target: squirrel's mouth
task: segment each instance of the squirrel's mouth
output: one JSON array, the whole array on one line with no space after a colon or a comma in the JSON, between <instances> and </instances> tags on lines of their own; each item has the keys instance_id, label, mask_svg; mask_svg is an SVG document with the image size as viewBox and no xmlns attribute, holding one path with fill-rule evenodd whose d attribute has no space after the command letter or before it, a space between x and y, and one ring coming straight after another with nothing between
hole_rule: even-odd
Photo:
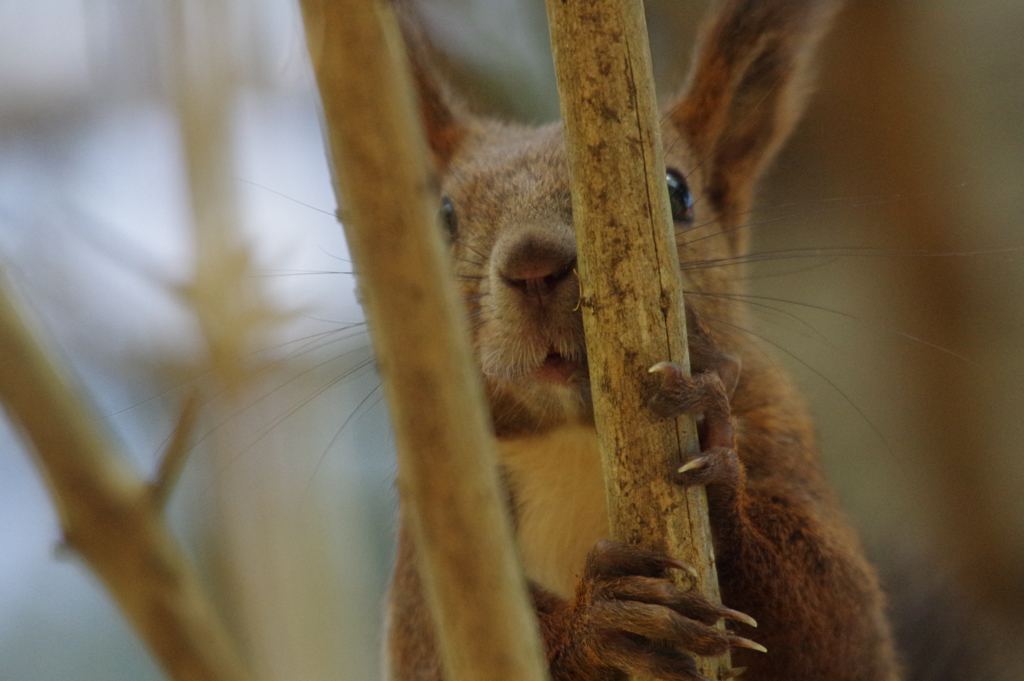
<instances>
[{"instance_id":1,"label":"squirrel's mouth","mask_svg":"<svg viewBox=\"0 0 1024 681\"><path fill-rule=\"evenodd\" d=\"M544 360L537 368L533 374L543 382L566 384L574 381L574 377L579 378L578 374L587 370L586 360L580 359L574 359L565 356L551 348Z\"/></svg>"}]
</instances>

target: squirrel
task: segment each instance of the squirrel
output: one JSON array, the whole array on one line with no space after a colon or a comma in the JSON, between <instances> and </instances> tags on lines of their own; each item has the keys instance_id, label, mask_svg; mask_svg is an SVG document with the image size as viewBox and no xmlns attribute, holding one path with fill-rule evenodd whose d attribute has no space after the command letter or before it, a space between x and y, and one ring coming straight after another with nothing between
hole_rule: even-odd
<instances>
[{"instance_id":1,"label":"squirrel","mask_svg":"<svg viewBox=\"0 0 1024 681\"><path fill-rule=\"evenodd\" d=\"M553 681L613 681L632 675L670 680L699 679L693 656L730 653L750 680L882 681L901 678L879 583L819 466L811 423L800 397L744 329L751 326L736 298L742 289L748 218L757 179L794 126L806 97L812 53L838 7L834 0L718 0L699 35L693 68L681 95L665 109L662 128L667 182L686 296L692 376L667 363L659 366L663 381L649 407L665 418L690 411L700 414L701 453L677 471L666 471L679 485L706 485L723 606L674 587L668 572L685 566L668 557L611 541L591 403L575 260L576 256L566 156L560 123L530 128L473 115L434 70L427 40L408 7L399 6L427 137L443 198L439 210L472 328L473 347L485 385L509 506ZM440 681L445 678L415 565L415 549L400 510L397 560L389 596L387 656L390 676L397 681ZM722 618L730 621L731 631L714 626Z\"/></svg>"}]
</instances>

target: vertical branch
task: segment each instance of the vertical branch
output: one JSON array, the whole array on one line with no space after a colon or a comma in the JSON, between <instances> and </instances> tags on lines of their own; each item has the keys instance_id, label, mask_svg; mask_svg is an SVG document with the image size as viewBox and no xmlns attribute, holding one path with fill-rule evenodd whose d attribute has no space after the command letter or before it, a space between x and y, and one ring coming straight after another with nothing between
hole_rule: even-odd
<instances>
[{"instance_id":1,"label":"vertical branch","mask_svg":"<svg viewBox=\"0 0 1024 681\"><path fill-rule=\"evenodd\" d=\"M828 135L822 157L835 163L828 169L860 195L896 191L900 198L878 207L885 212L873 219L893 228L865 233L869 239L885 239L885 249L942 253L969 252L979 248L979 232L964 226L987 218L977 212L979 182L961 184L963 170L968 164L966 127L978 123L951 116L929 80L933 77L911 47L921 30L917 19L921 12L901 3L863 0L847 3L826 68L834 72L824 82L837 84L820 101L836 103L815 112ZM931 487L929 513L934 515L938 550L960 567L960 576L993 610L1024 615L1024 592L1014 539L998 506L998 496L989 490L993 471L1002 468L997 433L988 420L994 382L981 371L954 372L923 352L910 355L905 365L916 409L903 417L920 440L918 445ZM980 356L1010 311L987 302L995 294L973 283L974 266L959 259L931 258L909 265L902 258L883 263L903 294L889 304L913 335L969 356ZM959 191L948 195L933 188L956 185ZM872 50L856 56L856 46L870 42ZM981 308L993 311L983 322L977 315Z\"/></svg>"},{"instance_id":2,"label":"vertical branch","mask_svg":"<svg viewBox=\"0 0 1024 681\"><path fill-rule=\"evenodd\" d=\"M698 588L714 600L719 600L704 489L678 489L670 479L685 453L700 451L692 415L669 421L656 420L645 406L655 382L645 371L659 361L672 361L689 371L678 261L665 185L665 170L642 3L638 0L548 0L547 7L567 146L580 275L583 288L582 305L596 421L607 488L613 537L685 559L699 571ZM716 678L728 659L701 660L703 674Z\"/></svg>"},{"instance_id":3,"label":"vertical branch","mask_svg":"<svg viewBox=\"0 0 1024 681\"><path fill-rule=\"evenodd\" d=\"M463 316L447 267L437 217L438 203L427 168L426 145L418 128L408 74L398 67L403 63L402 43L391 7L371 0L304 0L302 5L337 175L337 192L345 197L345 227L390 405L399 451L399 492L412 523L425 589L437 626L447 678L457 681L539 680L546 677L536 623L529 606L498 481L495 448L484 406L486 402L471 354Z\"/></svg>"},{"instance_id":4,"label":"vertical branch","mask_svg":"<svg viewBox=\"0 0 1024 681\"><path fill-rule=\"evenodd\" d=\"M175 0L175 103L180 124L190 199L195 256L192 281L184 289L198 322L209 355L210 369L228 389L237 389L255 372L243 366L243 359L261 345L257 331L276 316L251 278L252 258L242 233L231 139L231 119L236 90L235 71L229 42L231 19L227 0Z\"/></svg>"},{"instance_id":5,"label":"vertical branch","mask_svg":"<svg viewBox=\"0 0 1024 681\"><path fill-rule=\"evenodd\" d=\"M252 425L269 403L249 397L262 388L255 380L270 367L256 350L265 348L270 324L284 319L267 296L255 272L254 255L243 228L232 132L241 64L232 43L232 26L238 21L240 6L228 0L172 0L175 56L175 104L180 125L191 213L194 254L192 277L182 291L196 322L205 348L204 417L217 424L202 438L202 447L220 473L211 481L216 491L209 509L216 539L211 544L215 580L227 618L255 674L262 678L336 679L339 670L358 668L359 661L341 659L345 643L322 645L321 631L338 634L338 618L320 609L321 604L335 602L336 570L324 540L327 532L316 515L316 499L300 505L294 501L294 485L283 462L289 450L273 446L275 435L264 430L256 440L267 448L256 447L250 436L280 415L264 413L261 425ZM319 590L320 600L309 599L307 590ZM289 442L289 447L303 447L301 442Z\"/></svg>"}]
</instances>

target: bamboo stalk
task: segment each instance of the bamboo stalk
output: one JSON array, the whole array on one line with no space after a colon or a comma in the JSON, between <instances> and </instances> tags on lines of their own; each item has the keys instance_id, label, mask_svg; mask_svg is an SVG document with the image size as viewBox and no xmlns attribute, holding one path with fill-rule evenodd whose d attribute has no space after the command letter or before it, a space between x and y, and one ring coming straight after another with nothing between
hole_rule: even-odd
<instances>
[{"instance_id":1,"label":"bamboo stalk","mask_svg":"<svg viewBox=\"0 0 1024 681\"><path fill-rule=\"evenodd\" d=\"M99 429L99 419L86 407L85 399L63 378L69 374L41 351L4 288L0 285L0 396L9 415L17 422L49 487L68 545L76 551L103 582L141 638L171 678L180 681L241 681L250 677L183 554L160 518L160 508L153 501L150 487L127 468L108 434Z\"/></svg>"},{"instance_id":2,"label":"bamboo stalk","mask_svg":"<svg viewBox=\"0 0 1024 681\"><path fill-rule=\"evenodd\" d=\"M446 262L437 215L439 199L431 189L425 142L419 130L407 72L397 22L389 5L369 0L302 0L307 36L317 75L336 173L336 189L345 202L345 228L389 401L399 452L398 486L404 509L410 514L427 598L434 616L448 680L539 680L546 677L536 621L529 604L497 478L495 445L484 408L486 400L471 355L465 323Z\"/></svg>"},{"instance_id":3,"label":"bamboo stalk","mask_svg":"<svg viewBox=\"0 0 1024 681\"><path fill-rule=\"evenodd\" d=\"M643 9L641 0L547 0L547 9L567 147L582 294L582 307L596 421L607 490L612 537L685 559L698 571L698 589L717 602L719 598L704 488L682 490L670 480L686 454L699 452L695 421L691 414L669 422L654 418L645 405L657 382L645 370L661 361L673 361L689 372L689 363L678 261L666 188L665 169ZM697 661L702 674L715 679L728 668L728 656Z\"/></svg>"}]
</instances>

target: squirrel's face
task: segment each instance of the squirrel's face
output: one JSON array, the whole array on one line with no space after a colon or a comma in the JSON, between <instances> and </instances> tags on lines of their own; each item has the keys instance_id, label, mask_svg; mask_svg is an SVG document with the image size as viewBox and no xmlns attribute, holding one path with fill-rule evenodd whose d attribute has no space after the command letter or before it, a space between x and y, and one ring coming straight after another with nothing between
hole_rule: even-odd
<instances>
[{"instance_id":1,"label":"squirrel's face","mask_svg":"<svg viewBox=\"0 0 1024 681\"><path fill-rule=\"evenodd\" d=\"M533 129L487 123L470 131L441 181L441 222L450 241L452 262L469 312L474 348L490 399L493 419L499 434L534 432L569 422L590 422L592 416L582 317L579 307L580 287L576 272L576 250L566 156L561 129L557 124ZM683 264L684 289L725 294L733 292L728 267L691 267L700 263L718 263L733 256L732 243L721 233L720 222L712 213L711 203L703 199L701 173L678 134L666 128L666 183ZM699 311L720 299L692 295L691 302ZM723 312L707 310L713 316Z\"/></svg>"},{"instance_id":2,"label":"squirrel's face","mask_svg":"<svg viewBox=\"0 0 1024 681\"><path fill-rule=\"evenodd\" d=\"M501 124L474 116L449 91L433 69L426 42L415 21L404 22L427 140L441 180L441 217L451 236L453 266L460 280L470 314L475 349L489 394L494 422L499 435L532 432L566 422L590 420L591 407L575 266L576 256L564 143L559 125L529 128ZM666 164L666 182L673 206L685 297L705 321L718 346L731 353L742 354L735 336L739 312L735 296L748 233L744 228L757 178L792 128L802 104L810 43L836 4L822 3L796 11L788 4L733 0L704 28L690 77L681 97L665 110L662 132Z\"/></svg>"}]
</instances>

